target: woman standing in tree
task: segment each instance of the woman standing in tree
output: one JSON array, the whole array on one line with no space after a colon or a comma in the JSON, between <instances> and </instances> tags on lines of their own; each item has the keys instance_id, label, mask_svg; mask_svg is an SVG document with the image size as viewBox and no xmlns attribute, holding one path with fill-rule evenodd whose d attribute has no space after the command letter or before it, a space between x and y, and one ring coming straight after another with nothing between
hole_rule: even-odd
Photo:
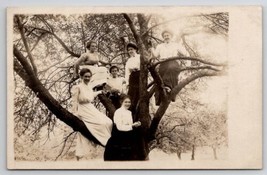
<instances>
[{"instance_id":1,"label":"woman standing in tree","mask_svg":"<svg viewBox=\"0 0 267 175\"><path fill-rule=\"evenodd\" d=\"M186 50L182 45L181 43L176 43L170 40L173 36L172 32L169 30L165 30L162 32L162 36L164 40L164 42L163 43L158 45L155 50L152 50L152 54L153 58L162 61L166 60L171 57L180 56L189 56L189 54ZM164 85L164 87L168 93L178 84L178 76L180 72L181 68L177 60L171 60L173 61L168 61L164 62L159 65L159 73L163 81ZM158 89L155 94L156 100L156 105L159 105L161 101L160 99L161 93L160 95ZM172 99L173 102L176 99Z\"/></svg>"},{"instance_id":2,"label":"woman standing in tree","mask_svg":"<svg viewBox=\"0 0 267 175\"><path fill-rule=\"evenodd\" d=\"M102 146L105 146L108 140L111 136L112 127L112 123L111 119L110 119L98 110L92 103L95 97L103 92L101 91L94 92L89 84L92 74L90 70L85 68L80 71L80 76L82 81L77 85L73 87L72 92L73 109L73 113L82 120L88 129L91 133L99 142ZM78 159L82 157L88 150L88 148L86 151L86 145L88 142L87 138L86 138L79 133L78 134L78 140L77 144L76 155Z\"/></svg>"},{"instance_id":3,"label":"woman standing in tree","mask_svg":"<svg viewBox=\"0 0 267 175\"><path fill-rule=\"evenodd\" d=\"M126 85L128 88L128 95L130 96L131 100L132 103L130 108L135 116L136 111L136 107L139 99L139 85L140 67L140 55L137 53L138 49L136 45L132 43L128 43L127 46L127 51L129 55L129 58L127 62L126 61L125 71L125 75Z\"/></svg>"},{"instance_id":4,"label":"woman standing in tree","mask_svg":"<svg viewBox=\"0 0 267 175\"><path fill-rule=\"evenodd\" d=\"M142 125L140 121L134 122L133 121L132 113L129 109L131 105L131 101L129 96L127 95L122 95L121 100L121 107L115 111L114 116L114 123L115 125L113 129L112 136L109 140L106 147L104 155L104 160L137 160L138 158L138 151L140 152L141 151L137 149L138 147L138 139L137 132L133 129Z\"/></svg>"},{"instance_id":5,"label":"woman standing in tree","mask_svg":"<svg viewBox=\"0 0 267 175\"><path fill-rule=\"evenodd\" d=\"M96 41L90 41L89 43L88 41L86 48L86 52L82 54L74 66L74 71L73 78L77 78L79 67L82 69L82 68L86 68L90 69L92 73L92 77L90 82L93 88L97 87L95 88L101 87L106 83L108 75L108 71L106 67L100 66L100 64L106 65L107 63L102 60L100 55L98 51L97 53L97 45Z\"/></svg>"}]
</instances>

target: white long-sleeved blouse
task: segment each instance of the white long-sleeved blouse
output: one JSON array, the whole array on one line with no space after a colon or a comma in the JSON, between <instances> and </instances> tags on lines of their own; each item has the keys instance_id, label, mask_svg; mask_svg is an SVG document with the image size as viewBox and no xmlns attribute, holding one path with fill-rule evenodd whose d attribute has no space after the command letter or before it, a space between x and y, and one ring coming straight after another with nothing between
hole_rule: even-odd
<instances>
[{"instance_id":1,"label":"white long-sleeved blouse","mask_svg":"<svg viewBox=\"0 0 267 175\"><path fill-rule=\"evenodd\" d=\"M114 78L111 76L109 76L107 80L107 85L111 87L111 89L116 90L118 90L121 94L123 91L123 84L125 81L123 77L118 77Z\"/></svg>"},{"instance_id":2,"label":"white long-sleeved blouse","mask_svg":"<svg viewBox=\"0 0 267 175\"><path fill-rule=\"evenodd\" d=\"M173 57L177 56L179 53L185 56L189 56L189 54L185 48L186 47L183 47L181 43L169 42L170 43L165 43L159 44L153 52L155 57L158 58L162 59L166 58Z\"/></svg>"},{"instance_id":3,"label":"white long-sleeved blouse","mask_svg":"<svg viewBox=\"0 0 267 175\"><path fill-rule=\"evenodd\" d=\"M126 84L129 84L129 79L130 75L133 70L140 70L140 55L138 54L136 54L135 57L130 57L126 63L125 70L125 78Z\"/></svg>"},{"instance_id":4,"label":"white long-sleeved blouse","mask_svg":"<svg viewBox=\"0 0 267 175\"><path fill-rule=\"evenodd\" d=\"M116 126L119 131L130 131L134 128L132 126L133 124L133 120L131 111L128 110L123 107L121 107L115 111L114 116L114 122Z\"/></svg>"}]
</instances>

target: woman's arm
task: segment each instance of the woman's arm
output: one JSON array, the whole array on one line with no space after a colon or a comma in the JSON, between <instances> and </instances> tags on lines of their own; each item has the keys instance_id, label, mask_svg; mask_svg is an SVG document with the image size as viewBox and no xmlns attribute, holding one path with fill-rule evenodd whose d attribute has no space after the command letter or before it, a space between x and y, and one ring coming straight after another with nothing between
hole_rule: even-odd
<instances>
[{"instance_id":1,"label":"woman's arm","mask_svg":"<svg viewBox=\"0 0 267 175\"><path fill-rule=\"evenodd\" d=\"M109 63L101 60L99 60L100 63L105 66L108 65L109 65Z\"/></svg>"},{"instance_id":2,"label":"woman's arm","mask_svg":"<svg viewBox=\"0 0 267 175\"><path fill-rule=\"evenodd\" d=\"M153 61L154 60L159 58L160 56L160 51L159 53L160 47L160 45L157 45L156 48L151 48L151 53Z\"/></svg>"},{"instance_id":3,"label":"woman's arm","mask_svg":"<svg viewBox=\"0 0 267 175\"><path fill-rule=\"evenodd\" d=\"M129 78L131 71L130 73L129 61L129 59L126 63L125 68L125 78L126 86L130 85L129 84Z\"/></svg>"},{"instance_id":4,"label":"woman's arm","mask_svg":"<svg viewBox=\"0 0 267 175\"><path fill-rule=\"evenodd\" d=\"M103 94L103 90L101 90L93 92L93 94L94 98L100 94Z\"/></svg>"},{"instance_id":5,"label":"woman's arm","mask_svg":"<svg viewBox=\"0 0 267 175\"><path fill-rule=\"evenodd\" d=\"M76 85L72 87L71 92L72 101L71 106L72 104L71 111L75 116L77 114L78 110L78 98L80 91L79 92L79 87Z\"/></svg>"}]
</instances>

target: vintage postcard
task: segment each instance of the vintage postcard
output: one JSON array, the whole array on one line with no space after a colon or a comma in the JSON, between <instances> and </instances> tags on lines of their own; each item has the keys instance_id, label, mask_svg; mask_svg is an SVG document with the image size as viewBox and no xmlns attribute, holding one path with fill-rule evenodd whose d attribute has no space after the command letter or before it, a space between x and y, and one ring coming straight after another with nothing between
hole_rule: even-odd
<instances>
[{"instance_id":1,"label":"vintage postcard","mask_svg":"<svg viewBox=\"0 0 267 175\"><path fill-rule=\"evenodd\" d=\"M217 6L147 7L57 7L7 8L7 80L8 84L7 119L7 169L13 169L262 169L262 8L258 6Z\"/></svg>"}]
</instances>

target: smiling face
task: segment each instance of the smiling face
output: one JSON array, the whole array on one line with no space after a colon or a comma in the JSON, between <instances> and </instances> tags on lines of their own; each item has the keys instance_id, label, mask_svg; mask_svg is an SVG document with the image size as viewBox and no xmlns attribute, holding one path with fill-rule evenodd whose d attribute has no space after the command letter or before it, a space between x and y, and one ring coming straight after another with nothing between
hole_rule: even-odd
<instances>
[{"instance_id":1,"label":"smiling face","mask_svg":"<svg viewBox=\"0 0 267 175\"><path fill-rule=\"evenodd\" d=\"M97 44L94 42L93 41L90 45L89 49L91 53L94 53L95 52L97 48Z\"/></svg>"},{"instance_id":2,"label":"smiling face","mask_svg":"<svg viewBox=\"0 0 267 175\"><path fill-rule=\"evenodd\" d=\"M165 43L169 43L172 35L170 33L166 32L165 33L164 32L162 36L163 38Z\"/></svg>"},{"instance_id":3,"label":"smiling face","mask_svg":"<svg viewBox=\"0 0 267 175\"><path fill-rule=\"evenodd\" d=\"M137 51L136 49L132 47L128 47L128 49L127 50L130 57L134 57L136 55Z\"/></svg>"},{"instance_id":4,"label":"smiling face","mask_svg":"<svg viewBox=\"0 0 267 175\"><path fill-rule=\"evenodd\" d=\"M118 69L119 68L116 67L112 68L110 72L113 78L116 78L118 73Z\"/></svg>"},{"instance_id":5,"label":"smiling face","mask_svg":"<svg viewBox=\"0 0 267 175\"><path fill-rule=\"evenodd\" d=\"M125 98L122 103L122 107L126 108L124 109L129 109L131 105L131 100L129 98Z\"/></svg>"},{"instance_id":6,"label":"smiling face","mask_svg":"<svg viewBox=\"0 0 267 175\"><path fill-rule=\"evenodd\" d=\"M82 79L85 84L88 84L90 82L91 76L92 76L90 72L85 73L82 77Z\"/></svg>"}]
</instances>

